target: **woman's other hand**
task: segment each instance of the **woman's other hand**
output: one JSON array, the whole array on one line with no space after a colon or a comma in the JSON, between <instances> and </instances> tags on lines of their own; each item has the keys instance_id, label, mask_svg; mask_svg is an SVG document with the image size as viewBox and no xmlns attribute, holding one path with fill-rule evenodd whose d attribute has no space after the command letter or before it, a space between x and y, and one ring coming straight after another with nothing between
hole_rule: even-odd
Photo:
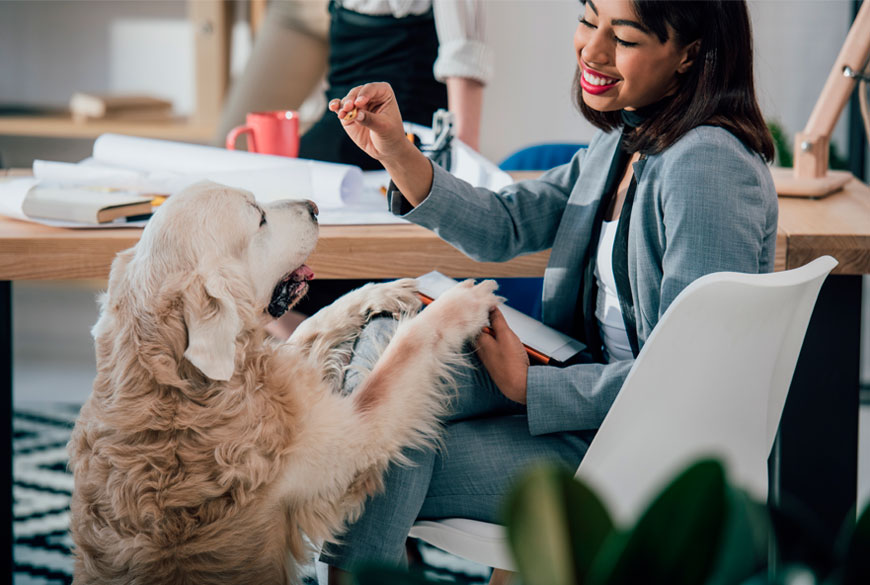
<instances>
[{"instance_id":1,"label":"woman's other hand","mask_svg":"<svg viewBox=\"0 0 870 585\"><path fill-rule=\"evenodd\" d=\"M526 403L526 387L529 364L528 356L522 343L515 333L509 327L502 313L497 309L493 309L490 314L492 334L483 332L477 339L478 356L501 392L509 399L522 404Z\"/></svg>"}]
</instances>

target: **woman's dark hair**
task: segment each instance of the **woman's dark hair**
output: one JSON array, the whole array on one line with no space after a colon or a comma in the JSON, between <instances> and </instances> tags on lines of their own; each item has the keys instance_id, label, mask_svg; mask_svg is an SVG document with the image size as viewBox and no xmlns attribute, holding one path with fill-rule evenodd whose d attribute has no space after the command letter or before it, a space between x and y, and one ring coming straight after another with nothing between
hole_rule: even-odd
<instances>
[{"instance_id":1,"label":"woman's dark hair","mask_svg":"<svg viewBox=\"0 0 870 585\"><path fill-rule=\"evenodd\" d=\"M774 145L756 99L753 76L753 56L751 27L745 0L633 0L634 11L641 22L664 43L674 33L674 41L680 48L700 39L698 53L690 69L678 77L679 87L659 113L638 128L635 136L628 145L631 150L649 154L660 152L674 143L688 131L700 125L720 126L732 133L748 147L771 162L774 155ZM578 67L573 88L575 103L586 119L600 129L611 130L622 125L620 113L595 111L583 102L579 81L580 71Z\"/></svg>"}]
</instances>

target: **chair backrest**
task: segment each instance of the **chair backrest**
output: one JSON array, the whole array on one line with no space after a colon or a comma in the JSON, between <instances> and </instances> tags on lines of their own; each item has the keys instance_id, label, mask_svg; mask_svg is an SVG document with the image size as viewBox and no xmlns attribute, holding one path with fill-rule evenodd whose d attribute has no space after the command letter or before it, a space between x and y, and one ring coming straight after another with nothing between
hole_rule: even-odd
<instances>
[{"instance_id":1,"label":"chair backrest","mask_svg":"<svg viewBox=\"0 0 870 585\"><path fill-rule=\"evenodd\" d=\"M569 162L573 156L578 150L587 146L586 144L574 143L546 143L525 147L511 154L499 163L499 168L505 171L524 171L547 170Z\"/></svg>"},{"instance_id":2,"label":"chair backrest","mask_svg":"<svg viewBox=\"0 0 870 585\"><path fill-rule=\"evenodd\" d=\"M702 277L684 289L673 302L650 335L579 468L576 476L594 486L619 522L633 522L655 495L684 467L701 456L715 456L724 463L730 481L764 502L768 486L767 462L775 437L800 349L822 282L838 262L826 255L800 268L777 273L756 275L721 272Z\"/></svg>"}]
</instances>

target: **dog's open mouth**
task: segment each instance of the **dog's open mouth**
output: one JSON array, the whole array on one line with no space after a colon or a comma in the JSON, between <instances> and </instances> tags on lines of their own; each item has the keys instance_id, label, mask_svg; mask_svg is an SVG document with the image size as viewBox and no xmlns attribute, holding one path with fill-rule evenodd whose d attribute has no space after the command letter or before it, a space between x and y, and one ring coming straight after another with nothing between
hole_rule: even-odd
<instances>
[{"instance_id":1,"label":"dog's open mouth","mask_svg":"<svg viewBox=\"0 0 870 585\"><path fill-rule=\"evenodd\" d=\"M305 264L284 276L273 291L271 300L267 310L270 315L274 318L280 317L304 295L308 289L307 281L314 279L314 272Z\"/></svg>"}]
</instances>

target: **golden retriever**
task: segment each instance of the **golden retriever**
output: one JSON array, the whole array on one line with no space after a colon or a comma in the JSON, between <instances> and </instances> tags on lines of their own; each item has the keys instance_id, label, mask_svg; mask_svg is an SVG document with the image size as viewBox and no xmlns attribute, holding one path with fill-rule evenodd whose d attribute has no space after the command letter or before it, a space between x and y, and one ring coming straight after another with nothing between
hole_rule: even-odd
<instances>
[{"instance_id":1,"label":"golden retriever","mask_svg":"<svg viewBox=\"0 0 870 585\"><path fill-rule=\"evenodd\" d=\"M310 202L284 201L262 206L247 192L203 181L169 198L152 217L136 246L116 256L94 330L98 370L92 394L79 415L68 449L76 483L71 506L71 530L75 546L75 584L274 584L298 581L300 564L311 557L310 543L333 539L360 513L366 497L382 488L382 474L390 462L401 462L405 447L427 448L437 441L438 419L447 409L449 367L463 359L463 345L480 333L498 299L493 281L461 283L420 313L413 279L369 285L348 294L303 322L286 343L270 341L262 326L305 294L312 273L304 263L317 241L316 207ZM379 312L404 317L379 359L352 394L339 391L351 346L368 320Z\"/></svg>"}]
</instances>

